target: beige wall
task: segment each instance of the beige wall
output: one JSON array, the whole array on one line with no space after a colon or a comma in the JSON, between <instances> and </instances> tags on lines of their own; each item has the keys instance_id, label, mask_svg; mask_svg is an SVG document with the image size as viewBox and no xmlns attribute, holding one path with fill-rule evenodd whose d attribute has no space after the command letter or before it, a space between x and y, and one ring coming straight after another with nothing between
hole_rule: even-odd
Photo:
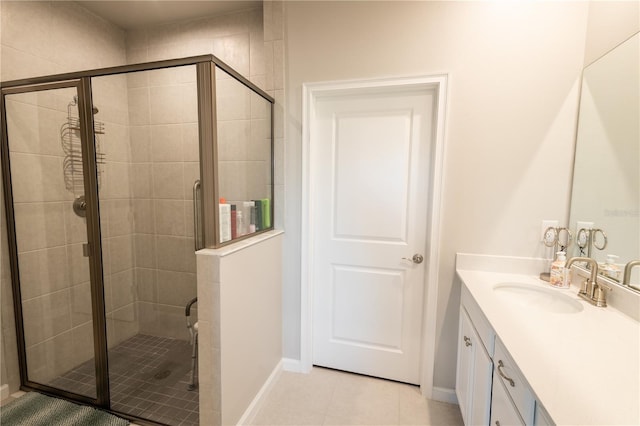
<instances>
[{"instance_id":1,"label":"beige wall","mask_svg":"<svg viewBox=\"0 0 640 426\"><path fill-rule=\"evenodd\" d=\"M585 56L584 65L586 66L590 64L635 33L640 31L640 2L634 1L591 1L589 4L589 16L587 28Z\"/></svg>"},{"instance_id":2,"label":"beige wall","mask_svg":"<svg viewBox=\"0 0 640 426\"><path fill-rule=\"evenodd\" d=\"M542 2L286 2L285 18L287 37L287 162L286 235L285 242L284 321L285 357L299 358L300 233L302 84L307 82L394 76L426 75L446 73L449 77L445 135L445 159L437 310L435 386L447 389L454 388L459 285L454 280L455 252L464 252L521 256L541 256L540 228L542 219L566 221L580 77L583 66L587 3Z\"/></svg>"}]
</instances>

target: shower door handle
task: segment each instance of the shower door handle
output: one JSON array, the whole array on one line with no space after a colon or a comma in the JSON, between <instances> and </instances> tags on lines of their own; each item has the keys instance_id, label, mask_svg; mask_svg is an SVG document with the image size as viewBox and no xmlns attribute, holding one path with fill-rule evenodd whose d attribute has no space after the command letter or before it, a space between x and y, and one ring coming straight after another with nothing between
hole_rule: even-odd
<instances>
[{"instance_id":1,"label":"shower door handle","mask_svg":"<svg viewBox=\"0 0 640 426\"><path fill-rule=\"evenodd\" d=\"M193 187L193 191L194 225L194 238L195 252L203 248L204 248L202 244L201 225L201 216L200 203L199 198L201 185L200 180L195 180Z\"/></svg>"}]
</instances>

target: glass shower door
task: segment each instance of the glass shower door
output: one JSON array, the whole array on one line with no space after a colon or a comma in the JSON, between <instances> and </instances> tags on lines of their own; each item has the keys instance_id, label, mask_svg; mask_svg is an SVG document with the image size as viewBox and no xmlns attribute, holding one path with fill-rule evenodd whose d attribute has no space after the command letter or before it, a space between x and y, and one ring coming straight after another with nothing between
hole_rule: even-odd
<instances>
[{"instance_id":1,"label":"glass shower door","mask_svg":"<svg viewBox=\"0 0 640 426\"><path fill-rule=\"evenodd\" d=\"M99 167L98 195L102 213L101 236L104 264L104 285L111 408L115 411L169 425L198 425L198 388L191 388L192 354L191 335L186 325L185 306L197 296L193 190L194 184L200 177L198 102L195 65L184 66L93 77L91 81L96 125L104 129L96 133L96 148L104 160ZM197 321L197 304L191 312L193 322Z\"/></svg>"},{"instance_id":2,"label":"glass shower door","mask_svg":"<svg viewBox=\"0 0 640 426\"><path fill-rule=\"evenodd\" d=\"M42 385L59 389L96 400L96 370L94 360L94 339L89 259L87 251L87 228L83 208L84 182L83 177L81 135L78 105L79 81L5 90L7 146L3 147L3 154L10 163L10 170L4 170L4 178L10 180L13 198L5 201L12 204L15 228L9 230L10 243L13 230L15 240L13 273L14 291L19 291L23 325L21 356L26 362L26 383L37 388Z\"/></svg>"}]
</instances>

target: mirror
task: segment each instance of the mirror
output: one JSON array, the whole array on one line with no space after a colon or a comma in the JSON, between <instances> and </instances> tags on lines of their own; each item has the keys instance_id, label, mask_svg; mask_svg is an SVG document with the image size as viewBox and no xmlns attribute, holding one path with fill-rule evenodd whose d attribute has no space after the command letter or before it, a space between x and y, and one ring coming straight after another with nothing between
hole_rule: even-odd
<instances>
[{"instance_id":1,"label":"mirror","mask_svg":"<svg viewBox=\"0 0 640 426\"><path fill-rule=\"evenodd\" d=\"M620 266L620 282L625 264L640 258L640 47L640 32L630 38L584 69L579 114L569 225L576 238L578 229L577 221L593 222L593 227L603 229L608 241L604 250L592 249L591 256L600 263L605 262L607 255L619 256L615 262ZM640 266L633 269L630 283L640 288ZM583 255L574 240L570 254L576 256ZM597 244L602 245L601 235Z\"/></svg>"}]
</instances>

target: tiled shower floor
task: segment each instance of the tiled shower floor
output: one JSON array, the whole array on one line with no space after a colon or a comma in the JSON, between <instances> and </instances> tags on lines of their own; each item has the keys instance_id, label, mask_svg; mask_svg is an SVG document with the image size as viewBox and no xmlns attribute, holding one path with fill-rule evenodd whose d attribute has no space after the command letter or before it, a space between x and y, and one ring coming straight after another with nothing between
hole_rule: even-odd
<instances>
[{"instance_id":1,"label":"tiled shower floor","mask_svg":"<svg viewBox=\"0 0 640 426\"><path fill-rule=\"evenodd\" d=\"M187 387L190 382L191 358L191 345L185 341L139 334L109 350L109 369L111 400L113 410L146 419L174 426L183 426L198 425L198 389L188 392ZM88 394L95 388L94 363L90 360L51 382L51 385L79 393Z\"/></svg>"}]
</instances>

